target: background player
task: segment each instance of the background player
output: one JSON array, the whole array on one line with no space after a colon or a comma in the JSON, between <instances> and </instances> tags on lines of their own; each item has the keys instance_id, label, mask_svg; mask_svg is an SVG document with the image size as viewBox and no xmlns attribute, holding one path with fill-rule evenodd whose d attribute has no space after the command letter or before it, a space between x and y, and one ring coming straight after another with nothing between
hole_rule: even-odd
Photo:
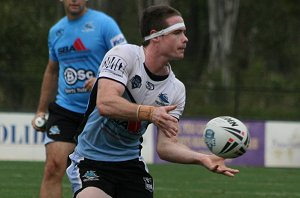
<instances>
[{"instance_id":1,"label":"background player","mask_svg":"<svg viewBox=\"0 0 300 198\"><path fill-rule=\"evenodd\" d=\"M33 127L37 130L45 130L36 126L35 121L37 117L45 117L49 107L49 118L47 122L46 129L47 135L45 140L46 154L46 160L43 179L41 184L40 197L52 197L57 198L61 197L62 189L62 179L65 172L68 156L73 150L75 146L74 137L77 129L83 117L91 90L95 80L99 66L106 52L116 45L126 43L126 41L116 22L109 16L102 12L88 9L86 0L61 0L65 10L66 16L59 21L50 29L48 41L49 51L49 61L45 71L41 89L40 101L37 110L36 115L32 122Z\"/></svg>"}]
</instances>

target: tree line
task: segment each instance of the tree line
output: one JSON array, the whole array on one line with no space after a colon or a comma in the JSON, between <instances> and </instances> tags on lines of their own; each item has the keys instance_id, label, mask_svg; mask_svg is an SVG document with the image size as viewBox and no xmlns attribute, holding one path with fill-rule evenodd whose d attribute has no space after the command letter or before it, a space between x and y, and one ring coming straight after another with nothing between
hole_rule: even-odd
<instances>
[{"instance_id":1,"label":"tree line","mask_svg":"<svg viewBox=\"0 0 300 198\"><path fill-rule=\"evenodd\" d=\"M300 2L295 0L275 1L268 0L260 1L242 0L187 0L183 1L167 0L89 0L89 6L94 9L102 10L115 18L130 43L141 44L141 38L139 32L139 17L143 8L149 5L161 3L167 3L178 9L183 15L186 24L189 41L184 60L172 63L175 74L185 83L187 91L187 102L184 117L211 117L221 115L229 115L241 117L247 119L266 119L299 120L300 112L297 108L300 104L300 83L297 79L300 74L300 19ZM64 15L63 7L59 1L48 0L38 1L11 0L3 2L0 8L0 36L1 40L0 51L0 111L34 112L38 102L42 77L48 59L47 38L49 28Z\"/></svg>"}]
</instances>

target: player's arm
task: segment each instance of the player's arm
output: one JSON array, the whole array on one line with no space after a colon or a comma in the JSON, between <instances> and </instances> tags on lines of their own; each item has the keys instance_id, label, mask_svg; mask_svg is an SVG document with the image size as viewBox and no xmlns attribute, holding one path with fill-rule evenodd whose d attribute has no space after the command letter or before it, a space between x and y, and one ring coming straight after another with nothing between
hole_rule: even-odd
<instances>
[{"instance_id":1,"label":"player's arm","mask_svg":"<svg viewBox=\"0 0 300 198\"><path fill-rule=\"evenodd\" d=\"M194 151L189 148L183 144L178 142L177 136L169 137L165 136L165 134L159 131L158 133L157 146L157 152L160 158L167 161L176 163L187 164L196 164L201 165L213 172L226 175L227 176L233 176L240 171L226 167L224 163L224 159L214 155L208 155ZM178 128L178 122L177 125Z\"/></svg>"},{"instance_id":2,"label":"player's arm","mask_svg":"<svg viewBox=\"0 0 300 198\"><path fill-rule=\"evenodd\" d=\"M97 102L97 106L101 115L107 116L112 118L128 120L137 121L146 120L151 122L162 129L162 132L168 136L177 135L178 129L173 123L177 122L177 119L167 113L177 107L175 106L171 106L157 107L145 105L140 105L130 102L122 97L125 90L125 88L123 84L107 78L100 78L98 85Z\"/></svg>"},{"instance_id":3,"label":"player's arm","mask_svg":"<svg viewBox=\"0 0 300 198\"><path fill-rule=\"evenodd\" d=\"M53 61L49 60L46 68L44 73L43 80L41 88L40 97L38 106L36 114L33 120L33 121L37 118L35 117L41 116L41 117L45 116L46 113L48 108L49 103L55 99L56 91L57 93L58 73L58 62ZM38 130L39 129L35 126L34 122L32 122L33 127Z\"/></svg>"}]
</instances>

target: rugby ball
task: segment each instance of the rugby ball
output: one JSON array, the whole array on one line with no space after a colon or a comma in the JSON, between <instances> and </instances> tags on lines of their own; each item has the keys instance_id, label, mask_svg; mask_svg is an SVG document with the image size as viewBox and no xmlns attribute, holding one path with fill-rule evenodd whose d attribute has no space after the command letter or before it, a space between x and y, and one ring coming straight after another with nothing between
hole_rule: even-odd
<instances>
[{"instance_id":1,"label":"rugby ball","mask_svg":"<svg viewBox=\"0 0 300 198\"><path fill-rule=\"evenodd\" d=\"M250 135L248 130L244 123L237 119L233 117L227 116L221 116L212 119L207 123L204 131L203 136L205 143L210 151L214 154L220 157L227 158L235 158L245 154L247 150L250 143Z\"/></svg>"}]
</instances>

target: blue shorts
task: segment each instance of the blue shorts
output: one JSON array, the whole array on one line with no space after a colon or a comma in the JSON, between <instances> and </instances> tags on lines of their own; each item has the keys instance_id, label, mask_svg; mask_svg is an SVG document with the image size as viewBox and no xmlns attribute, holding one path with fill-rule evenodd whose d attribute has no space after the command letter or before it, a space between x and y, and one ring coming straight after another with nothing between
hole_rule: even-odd
<instances>
[{"instance_id":1,"label":"blue shorts","mask_svg":"<svg viewBox=\"0 0 300 198\"><path fill-rule=\"evenodd\" d=\"M67 169L67 174L72 185L73 192L75 197L82 190L87 187L96 187L102 190L109 195L114 198L132 198L136 197L141 198L152 198L154 189L153 180L152 176L149 174L147 166L145 162L141 159L135 159L127 161L117 162L103 162L86 159L80 156L75 152L70 155L72 163Z\"/></svg>"}]
</instances>

